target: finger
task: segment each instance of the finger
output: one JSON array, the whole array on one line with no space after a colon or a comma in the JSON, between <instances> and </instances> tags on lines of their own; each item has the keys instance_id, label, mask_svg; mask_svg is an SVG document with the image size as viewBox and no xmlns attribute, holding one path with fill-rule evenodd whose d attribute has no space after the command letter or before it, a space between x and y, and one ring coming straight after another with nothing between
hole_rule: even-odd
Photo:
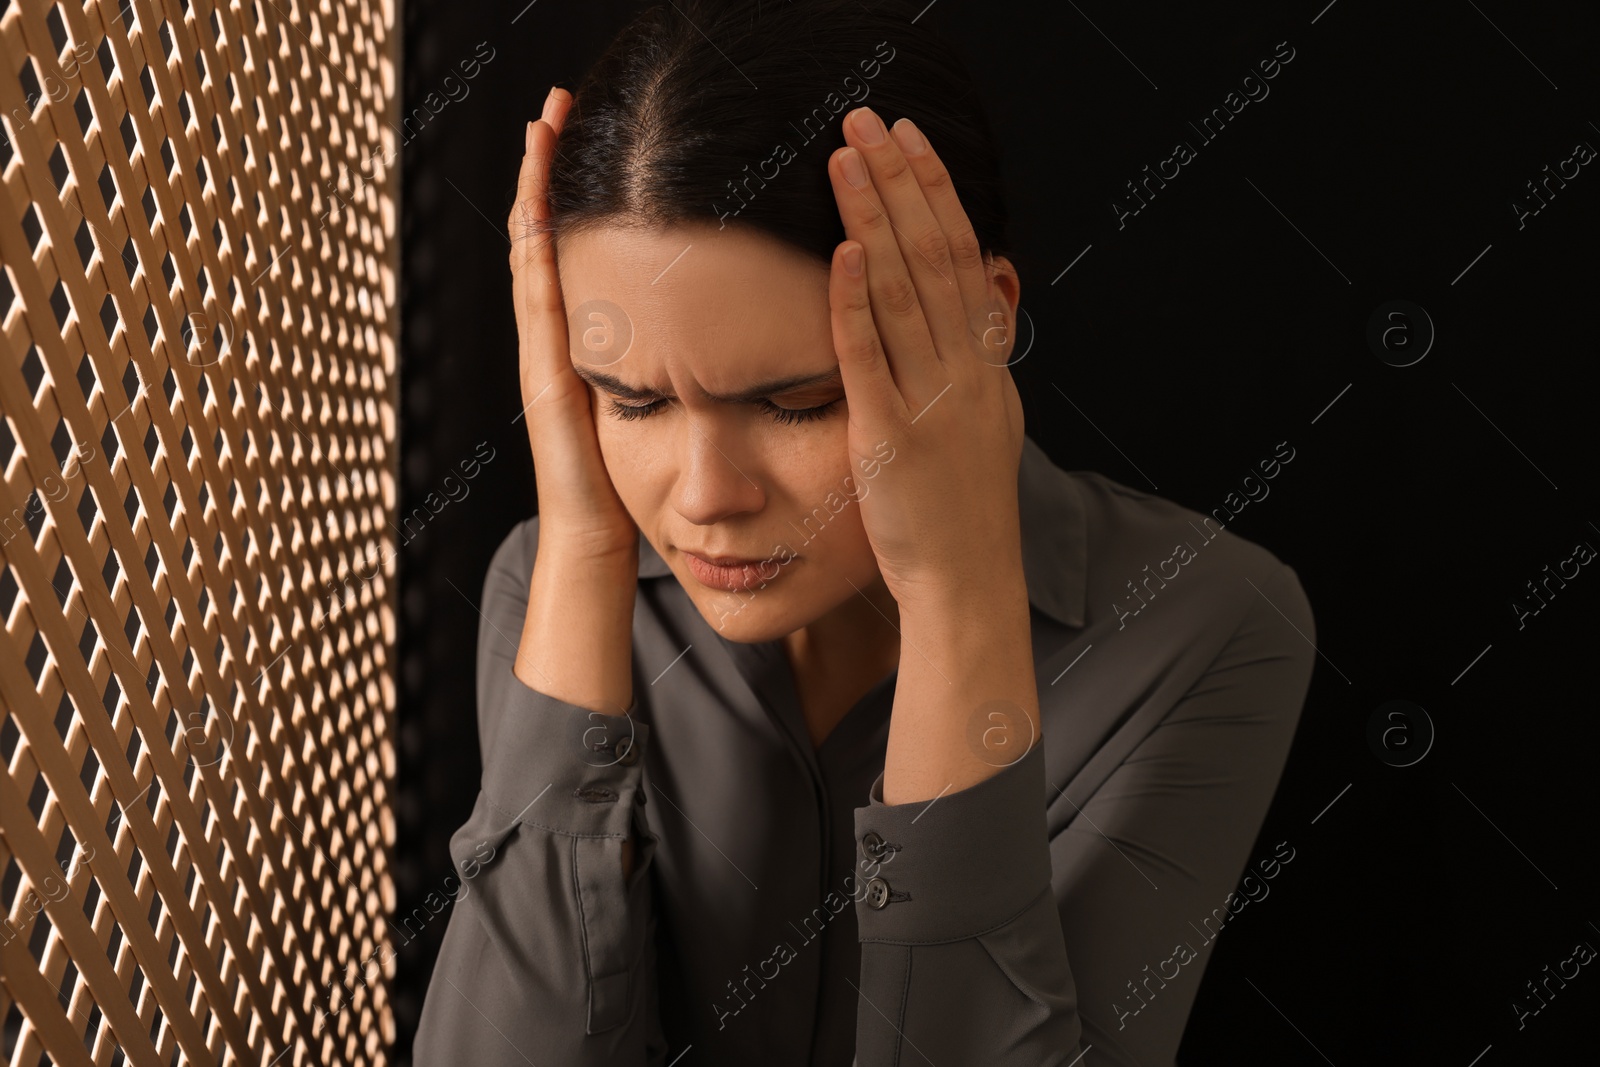
<instances>
[{"instance_id":1,"label":"finger","mask_svg":"<svg viewBox=\"0 0 1600 1067\"><path fill-rule=\"evenodd\" d=\"M907 406L892 376L873 316L863 248L858 241L842 242L835 250L830 273L829 297L833 342L840 366L851 422L866 429L873 436L896 429L903 423L908 413ZM853 251L857 254L858 273L852 274L849 268Z\"/></svg>"},{"instance_id":2,"label":"finger","mask_svg":"<svg viewBox=\"0 0 1600 1067\"><path fill-rule=\"evenodd\" d=\"M549 242L542 223L549 217L545 205L547 197L549 168L554 152L554 139L548 142L536 136L534 128L539 123L529 123L525 140L525 151L519 175L516 199L508 223L508 232L513 246L511 260L513 271L529 261L534 261L549 282L554 276L553 266L547 269L526 249L518 249L518 242L527 242L531 246ZM540 121L549 126L558 139L573 101L571 94L559 87L552 87L545 100Z\"/></svg>"},{"instance_id":3,"label":"finger","mask_svg":"<svg viewBox=\"0 0 1600 1067\"><path fill-rule=\"evenodd\" d=\"M915 176L921 191L948 244L949 256L960 293L967 330L980 336L989 323L985 316L990 304L988 279L981 245L956 192L947 169L922 133L909 118L900 118L891 129L891 133Z\"/></svg>"},{"instance_id":4,"label":"finger","mask_svg":"<svg viewBox=\"0 0 1600 1067\"><path fill-rule=\"evenodd\" d=\"M863 246L865 253L865 278L878 337L886 353L887 364L907 407L916 407L927 402L947 384L950 378L941 366L914 283L906 267L890 223L865 171L865 162L857 148L847 147L837 150L829 159L829 174L847 236ZM850 178L852 156L866 184L858 186Z\"/></svg>"},{"instance_id":5,"label":"finger","mask_svg":"<svg viewBox=\"0 0 1600 1067\"><path fill-rule=\"evenodd\" d=\"M565 311L555 263L553 243L546 232L549 216L547 197L549 163L554 157L556 134L551 125L542 120L527 124L524 155L519 173L517 198L509 223L512 240L513 297L515 304L525 405L530 408L570 367Z\"/></svg>"},{"instance_id":6,"label":"finger","mask_svg":"<svg viewBox=\"0 0 1600 1067\"><path fill-rule=\"evenodd\" d=\"M573 102L573 97L568 91L557 86L552 88L546 99L541 118L553 127L558 136L562 131L566 117Z\"/></svg>"},{"instance_id":7,"label":"finger","mask_svg":"<svg viewBox=\"0 0 1600 1067\"><path fill-rule=\"evenodd\" d=\"M506 222L511 245L509 260L515 280L531 272L533 277L542 279L548 288L556 290L553 251L546 231L549 215L546 197L549 165L553 156L555 133L543 120L527 124L524 153L520 165L515 200ZM559 298L555 292L531 297L544 306Z\"/></svg>"},{"instance_id":8,"label":"finger","mask_svg":"<svg viewBox=\"0 0 1600 1067\"><path fill-rule=\"evenodd\" d=\"M926 199L918 178L896 138L889 136L882 121L871 108L863 107L849 113L844 124L848 142L863 152L871 179L870 187L884 209L920 303L929 331L942 358L971 350L968 317L954 267L950 242Z\"/></svg>"}]
</instances>

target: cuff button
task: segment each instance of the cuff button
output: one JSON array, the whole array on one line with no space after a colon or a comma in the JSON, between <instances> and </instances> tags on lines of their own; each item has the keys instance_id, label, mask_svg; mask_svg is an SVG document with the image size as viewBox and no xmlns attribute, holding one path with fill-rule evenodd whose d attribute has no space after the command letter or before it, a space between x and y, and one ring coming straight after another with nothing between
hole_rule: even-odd
<instances>
[{"instance_id":1,"label":"cuff button","mask_svg":"<svg viewBox=\"0 0 1600 1067\"><path fill-rule=\"evenodd\" d=\"M869 906L875 909L881 909L888 904L890 896L890 888L887 882L879 877L875 877L867 883L865 899Z\"/></svg>"}]
</instances>

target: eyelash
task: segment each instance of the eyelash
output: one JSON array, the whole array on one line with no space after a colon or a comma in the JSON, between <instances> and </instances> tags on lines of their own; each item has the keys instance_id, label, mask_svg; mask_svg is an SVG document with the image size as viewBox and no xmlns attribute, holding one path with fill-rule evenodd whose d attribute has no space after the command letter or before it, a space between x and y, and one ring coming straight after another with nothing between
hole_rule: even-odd
<instances>
[{"instance_id":1,"label":"eyelash","mask_svg":"<svg viewBox=\"0 0 1600 1067\"><path fill-rule=\"evenodd\" d=\"M777 422L793 425L825 418L843 398L838 398L825 404L813 408L797 409L780 408L764 398L756 402L764 413L771 415ZM648 417L656 412L665 400L659 399L646 405L633 406L620 404L607 397L607 410L610 415L624 421L630 421Z\"/></svg>"}]
</instances>

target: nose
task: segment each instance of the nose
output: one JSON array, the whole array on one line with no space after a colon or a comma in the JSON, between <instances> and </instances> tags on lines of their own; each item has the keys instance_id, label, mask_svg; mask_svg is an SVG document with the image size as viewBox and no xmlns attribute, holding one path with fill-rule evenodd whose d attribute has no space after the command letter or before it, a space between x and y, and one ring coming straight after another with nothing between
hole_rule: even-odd
<instances>
[{"instance_id":1,"label":"nose","mask_svg":"<svg viewBox=\"0 0 1600 1067\"><path fill-rule=\"evenodd\" d=\"M681 458L674 493L674 506L685 519L697 525L708 526L738 515L758 512L765 504L765 493L756 479L756 463L746 454L737 431L724 432L718 429L717 420L690 416L682 421L685 436L678 442Z\"/></svg>"}]
</instances>

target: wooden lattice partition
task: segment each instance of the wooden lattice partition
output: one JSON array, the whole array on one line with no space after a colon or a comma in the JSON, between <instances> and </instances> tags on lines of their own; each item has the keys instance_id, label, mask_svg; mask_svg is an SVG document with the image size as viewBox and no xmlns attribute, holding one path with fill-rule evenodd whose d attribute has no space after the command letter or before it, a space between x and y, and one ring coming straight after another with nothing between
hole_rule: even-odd
<instances>
[{"instance_id":1,"label":"wooden lattice partition","mask_svg":"<svg viewBox=\"0 0 1600 1067\"><path fill-rule=\"evenodd\" d=\"M0 408L0 619L0 750L1 996L6 1063L381 1063L393 1029L389 1003L395 612L396 392L397 22L394 0L100 0L0 0Z\"/></svg>"}]
</instances>

